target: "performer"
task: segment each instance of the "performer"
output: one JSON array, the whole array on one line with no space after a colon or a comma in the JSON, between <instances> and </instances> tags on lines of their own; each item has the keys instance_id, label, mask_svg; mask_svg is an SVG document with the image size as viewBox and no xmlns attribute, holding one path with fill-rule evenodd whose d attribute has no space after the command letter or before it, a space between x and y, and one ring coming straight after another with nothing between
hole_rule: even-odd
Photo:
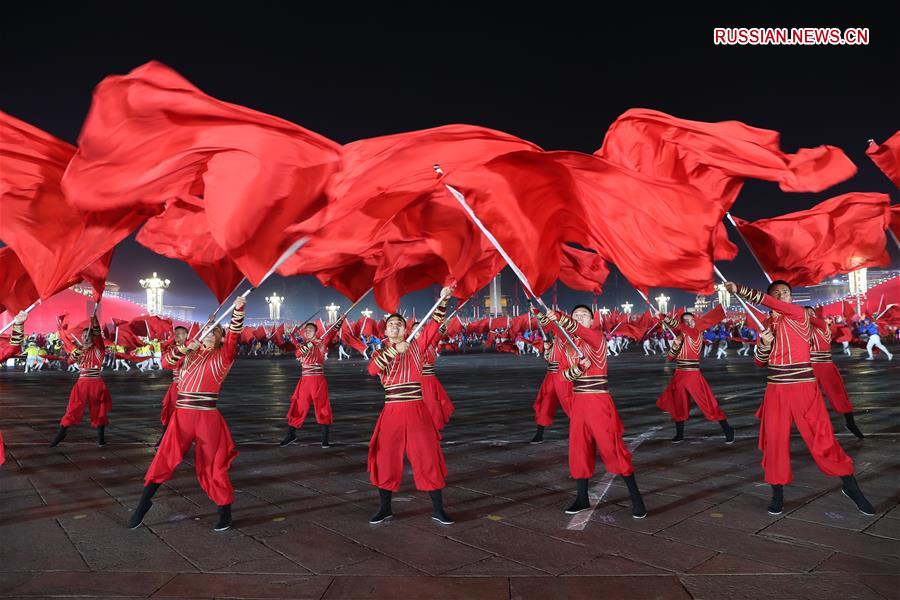
<instances>
[{"instance_id":1,"label":"performer","mask_svg":"<svg viewBox=\"0 0 900 600\"><path fill-rule=\"evenodd\" d=\"M561 403L565 415L569 415L573 386L571 381L566 379L562 373L568 366L563 342L556 336L552 342L544 341L543 346L543 357L547 362L547 371L533 406L537 428L535 435L529 443L534 444L543 443L544 429L551 426L558 407Z\"/></svg>"},{"instance_id":2,"label":"performer","mask_svg":"<svg viewBox=\"0 0 900 600\"><path fill-rule=\"evenodd\" d=\"M428 491L433 505L432 519L444 525L454 524L454 520L444 511L442 493L445 486L446 466L439 442L440 436L422 400L422 372L426 350L440 334L439 327L444 318L447 302L452 291L452 287L445 287L441 292L441 300L431 319L422 329L417 338L407 344L405 340L406 320L396 312L387 318L385 331L388 338L374 354L368 368L369 374L379 376L385 391L385 405L378 419L369 445L368 468L371 483L379 489L380 507L368 522L377 524L392 516L391 500L393 492L399 490L403 472L404 453L411 464L416 489Z\"/></svg>"},{"instance_id":3,"label":"performer","mask_svg":"<svg viewBox=\"0 0 900 600\"><path fill-rule=\"evenodd\" d=\"M161 361L160 366L173 372L172 382L167 390L162 402L162 407L160 415L160 420L163 427L162 434L154 447L159 447L165 434L166 429L173 413L174 413L177 400L178 390L178 383L183 360L179 360L176 364L172 364L168 361ZM186 353L185 342L187 340L188 330L182 326L178 326L173 329L174 339L173 344L182 354Z\"/></svg>"},{"instance_id":4,"label":"performer","mask_svg":"<svg viewBox=\"0 0 900 600\"><path fill-rule=\"evenodd\" d=\"M437 350L442 338L446 332L446 323L442 323L439 328L439 335L435 337L433 342L425 350L423 358L422 377L421 383L422 387L423 400L436 428L440 433L449 421L452 414L455 409L448 395L436 375L435 364L437 356Z\"/></svg>"},{"instance_id":5,"label":"performer","mask_svg":"<svg viewBox=\"0 0 900 600\"><path fill-rule=\"evenodd\" d=\"M718 342L716 358L718 361L722 358L727 358L728 338L728 333L726 329L720 325L717 330L717 336Z\"/></svg>"},{"instance_id":6,"label":"performer","mask_svg":"<svg viewBox=\"0 0 900 600\"><path fill-rule=\"evenodd\" d=\"M152 497L163 483L169 480L193 443L196 474L201 487L211 500L218 505L218 520L213 530L222 531L229 529L232 523L231 508L234 492L228 473L231 464L238 454L226 423L216 405L220 389L234 362L240 333L243 328L245 297L236 298L227 334L220 325L204 336L202 343L193 340L184 351L175 345L169 347L163 358L170 368L181 365L175 412L171 416L160 446L145 476L145 486L139 503L129 520L128 527L133 529L139 527L152 504Z\"/></svg>"},{"instance_id":7,"label":"performer","mask_svg":"<svg viewBox=\"0 0 900 600\"><path fill-rule=\"evenodd\" d=\"M564 377L574 383L570 411L569 462L571 477L576 480L577 499L565 510L566 514L575 514L590 507L588 496L588 480L594 473L597 449L599 451L607 472L622 475L628 489L632 506L632 517L639 519L646 517L647 513L634 476L631 455L622 438L623 427L608 389L606 344L604 335L591 327L593 316L591 309L584 305L573 307L572 318L552 310L546 316L535 309L536 315L545 324L553 320L574 336L574 342L585 356L580 360L575 349L568 345L565 350L569 366L564 372Z\"/></svg>"},{"instance_id":8,"label":"performer","mask_svg":"<svg viewBox=\"0 0 900 600\"><path fill-rule=\"evenodd\" d=\"M74 349L69 358L70 364L77 364L79 371L79 377L72 389L66 411L60 422L60 428L50 447L57 447L66 436L69 426L82 422L86 404L90 413L91 427L97 429L97 446L106 447L105 428L109 421L108 414L111 409L111 399L107 386L101 377L101 373L105 352L105 347L98 319L94 314L89 328L82 331L82 343Z\"/></svg>"},{"instance_id":9,"label":"performer","mask_svg":"<svg viewBox=\"0 0 900 600\"><path fill-rule=\"evenodd\" d=\"M707 381L700 370L700 349L703 343L703 330L712 324L720 321L724 314L722 310L717 308L698 319L691 312L685 312L679 320L669 316L663 317L663 321L678 335L666 355L667 360L676 361L676 370L669 384L656 403L659 408L669 413L676 427L676 435L671 441L678 444L684 440L684 424L690 417L689 396L703 412L707 420L719 422L725 437L726 444L734 444L734 429L728 422L725 414L721 409Z\"/></svg>"},{"instance_id":10,"label":"performer","mask_svg":"<svg viewBox=\"0 0 900 600\"><path fill-rule=\"evenodd\" d=\"M21 311L15 317L9 340L9 346L0 347L0 365L10 358L21 354L24 337L24 324L27 316L27 312ZM2 436L0 432L0 465L4 464L5 460L5 453Z\"/></svg>"},{"instance_id":11,"label":"performer","mask_svg":"<svg viewBox=\"0 0 900 600\"><path fill-rule=\"evenodd\" d=\"M768 367L768 382L763 402L757 413L760 423L759 446L763 453L762 463L766 482L772 486L773 494L768 510L770 514L781 514L783 510L783 487L792 481L790 458L790 439L792 423L796 423L799 432L820 470L827 475L842 477L842 492L851 499L862 513L872 517L874 509L862 493L854 476L853 464L835 437L810 362L810 340L812 333L808 315L802 307L791 303L791 289L787 281L777 280L770 284L765 294L745 286L729 282L725 284L728 291L756 304L760 304L770 309L770 328L763 331L754 352L755 364Z\"/></svg>"},{"instance_id":12,"label":"performer","mask_svg":"<svg viewBox=\"0 0 900 600\"><path fill-rule=\"evenodd\" d=\"M831 350L831 333L830 324L825 320L816 316L814 309L806 306L805 310L810 320L812 336L811 340L811 362L815 378L834 411L844 415L846 429L859 439L863 440L864 436L855 423L853 407L847 394L842 376L832 359Z\"/></svg>"},{"instance_id":13,"label":"performer","mask_svg":"<svg viewBox=\"0 0 900 600\"><path fill-rule=\"evenodd\" d=\"M312 404L314 405L315 417L321 428L321 448L329 448L329 429L333 421L332 409L330 404L327 381L324 374L324 365L326 358L326 352L334 336L340 329L346 315L342 315L320 338L315 337L318 329L314 323L307 323L304 327L304 341L297 346L296 357L301 363L301 377L296 386L291 398L291 404L286 417L289 425L288 432L279 445L284 447L296 442L296 430L301 428Z\"/></svg>"},{"instance_id":14,"label":"performer","mask_svg":"<svg viewBox=\"0 0 900 600\"><path fill-rule=\"evenodd\" d=\"M892 360L893 356L881 342L878 327L878 325L875 320L867 318L861 323L861 330L867 333L869 337L866 348L868 355L867 360L874 360L874 356L872 351L874 347L876 347L887 356L888 360Z\"/></svg>"}]
</instances>

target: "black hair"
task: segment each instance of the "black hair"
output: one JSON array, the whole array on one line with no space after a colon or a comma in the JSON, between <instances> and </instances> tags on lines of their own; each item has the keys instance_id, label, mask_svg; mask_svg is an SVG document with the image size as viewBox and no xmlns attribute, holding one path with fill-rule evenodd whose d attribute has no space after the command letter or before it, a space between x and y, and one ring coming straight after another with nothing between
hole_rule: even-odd
<instances>
[{"instance_id":1,"label":"black hair","mask_svg":"<svg viewBox=\"0 0 900 600\"><path fill-rule=\"evenodd\" d=\"M176 326L175 328L174 326L173 332L176 331L180 329L185 331L185 333L188 333L188 329L186 327L182 326Z\"/></svg>"},{"instance_id":2,"label":"black hair","mask_svg":"<svg viewBox=\"0 0 900 600\"><path fill-rule=\"evenodd\" d=\"M687 316L690 316L695 318L696 319L695 315L691 312L689 311L685 311L681 316L680 318L682 319Z\"/></svg>"},{"instance_id":3,"label":"black hair","mask_svg":"<svg viewBox=\"0 0 900 600\"><path fill-rule=\"evenodd\" d=\"M587 310L593 319L593 312L589 306L582 304L577 304L579 305L575 305L572 309L572 314L574 314L575 310L579 309L580 308Z\"/></svg>"},{"instance_id":4,"label":"black hair","mask_svg":"<svg viewBox=\"0 0 900 600\"><path fill-rule=\"evenodd\" d=\"M386 323L393 318L397 318L401 320L405 326L407 323L406 319L401 314L397 313L392 313L385 319L385 323Z\"/></svg>"},{"instance_id":5,"label":"black hair","mask_svg":"<svg viewBox=\"0 0 900 600\"><path fill-rule=\"evenodd\" d=\"M770 294L773 288L777 285L782 285L786 286L790 290L792 289L789 283L783 280L773 280L769 285L766 290L766 294Z\"/></svg>"},{"instance_id":6,"label":"black hair","mask_svg":"<svg viewBox=\"0 0 900 600\"><path fill-rule=\"evenodd\" d=\"M304 331L306 328L307 327L312 327L318 331L318 327L316 323L312 322L307 322L309 323L305 323L303 327Z\"/></svg>"}]
</instances>

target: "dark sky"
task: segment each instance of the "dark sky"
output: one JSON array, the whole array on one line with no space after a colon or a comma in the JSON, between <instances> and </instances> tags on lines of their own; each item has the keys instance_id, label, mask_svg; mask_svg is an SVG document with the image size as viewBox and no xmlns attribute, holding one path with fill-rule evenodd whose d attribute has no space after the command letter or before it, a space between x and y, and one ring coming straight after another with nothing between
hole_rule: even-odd
<instances>
[{"instance_id":1,"label":"dark sky","mask_svg":"<svg viewBox=\"0 0 900 600\"><path fill-rule=\"evenodd\" d=\"M785 151L827 143L841 147L859 167L858 176L821 194L787 194L767 182L747 182L732 212L754 220L803 209L832 196L855 190L897 192L864 154L867 138L883 141L900 127L898 62L900 52L894 19L876 14L847 17L664 17L655 22L610 15L559 15L529 24L510 22L491 28L482 15L464 14L452 4L441 15L402 13L362 14L341 2L336 10L355 15L352 24L346 14L316 15L288 11L289 3L260 3L235 10L218 8L194 13L154 3L128 14L81 6L63 14L51 3L30 11L5 7L7 25L0 40L0 108L65 140L75 143L95 85L106 75L124 73L153 58L169 65L212 96L283 117L343 143L361 138L458 122L501 129L548 148L591 152L600 146L607 126L628 107L654 108L684 118L708 121L732 119L780 131ZM869 26L870 46L818 47L719 47L712 44L713 26ZM187 303L211 311L215 300L186 266L155 255L129 240L118 248L109 277L128 291L138 291L137 279L155 269L175 282L166 303ZM275 290L288 296L287 318L300 318L338 296L309 279L271 279L250 302L250 316L265 316L264 295ZM725 272L734 278L762 283L762 275L732 231L742 255ZM620 276L611 276L600 303L615 304L638 296ZM434 294L430 290L410 297L409 305L426 308ZM586 301L587 294L564 291L560 302ZM666 291L682 304L689 297ZM503 282L511 290L511 276Z\"/></svg>"}]
</instances>

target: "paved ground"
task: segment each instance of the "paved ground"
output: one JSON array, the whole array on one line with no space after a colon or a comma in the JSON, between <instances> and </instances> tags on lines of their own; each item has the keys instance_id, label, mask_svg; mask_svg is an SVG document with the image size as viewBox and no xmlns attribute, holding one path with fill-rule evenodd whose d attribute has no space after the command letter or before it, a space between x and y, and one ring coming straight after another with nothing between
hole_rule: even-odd
<instances>
[{"instance_id":1,"label":"paved ground","mask_svg":"<svg viewBox=\"0 0 900 600\"><path fill-rule=\"evenodd\" d=\"M224 388L221 406L241 453L233 467L235 529L214 533L215 508L200 489L187 462L159 493L143 528L131 532L123 526L138 497L158 433L159 402L168 383L168 374L106 373L114 404L107 448L98 450L88 426L74 427L62 447L47 448L65 406L72 375L0 372L0 426L6 439L8 462L0 470L0 597L369 598L447 599L744 598L898 598L900 557L898 362L836 356L858 411L857 423L870 436L861 442L841 431L839 438L857 464L860 482L879 513L871 519L862 515L839 492L838 481L820 475L796 435L794 446L795 483L786 490L786 514L774 518L765 512L769 490L761 482L755 413L765 379L746 357L704 362L704 371L739 434L735 446L724 446L718 426L695 418L688 423L686 444L671 446L671 426L653 404L671 372L659 357L644 358L633 352L611 361L611 388L634 450L637 477L651 515L643 521L631 519L625 486L599 472L591 485L597 506L586 519L562 514L573 493L566 462L566 421L562 414L542 445L524 444L534 431L530 406L543 374L539 359L497 354L443 357L437 371L458 408L443 440L449 471L446 506L459 522L447 528L430 521L428 496L414 490L409 476L395 500L395 520L375 527L366 523L378 500L365 471L367 443L381 405L381 391L360 360L327 363L335 417L332 449L320 449L316 426L302 431L302 443L282 450L275 445L285 431L283 416L298 373L294 361L239 359Z\"/></svg>"}]
</instances>

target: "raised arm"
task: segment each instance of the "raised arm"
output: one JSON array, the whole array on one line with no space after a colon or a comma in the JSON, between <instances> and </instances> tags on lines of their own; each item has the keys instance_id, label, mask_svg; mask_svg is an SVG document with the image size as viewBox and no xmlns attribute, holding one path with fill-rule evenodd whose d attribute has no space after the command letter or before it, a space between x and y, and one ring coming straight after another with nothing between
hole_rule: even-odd
<instances>
[{"instance_id":1,"label":"raised arm","mask_svg":"<svg viewBox=\"0 0 900 600\"><path fill-rule=\"evenodd\" d=\"M244 308L246 304L246 298L239 296L235 301L235 307L232 313L231 320L225 334L224 342L222 350L222 355L226 365L230 366L235 359L237 352L241 332L243 328L244 318Z\"/></svg>"},{"instance_id":2,"label":"raised arm","mask_svg":"<svg viewBox=\"0 0 900 600\"><path fill-rule=\"evenodd\" d=\"M751 303L764 306L794 320L803 321L806 319L805 310L802 306L788 302L781 301L767 294L744 285L731 283L725 285L731 286L729 290Z\"/></svg>"}]
</instances>

